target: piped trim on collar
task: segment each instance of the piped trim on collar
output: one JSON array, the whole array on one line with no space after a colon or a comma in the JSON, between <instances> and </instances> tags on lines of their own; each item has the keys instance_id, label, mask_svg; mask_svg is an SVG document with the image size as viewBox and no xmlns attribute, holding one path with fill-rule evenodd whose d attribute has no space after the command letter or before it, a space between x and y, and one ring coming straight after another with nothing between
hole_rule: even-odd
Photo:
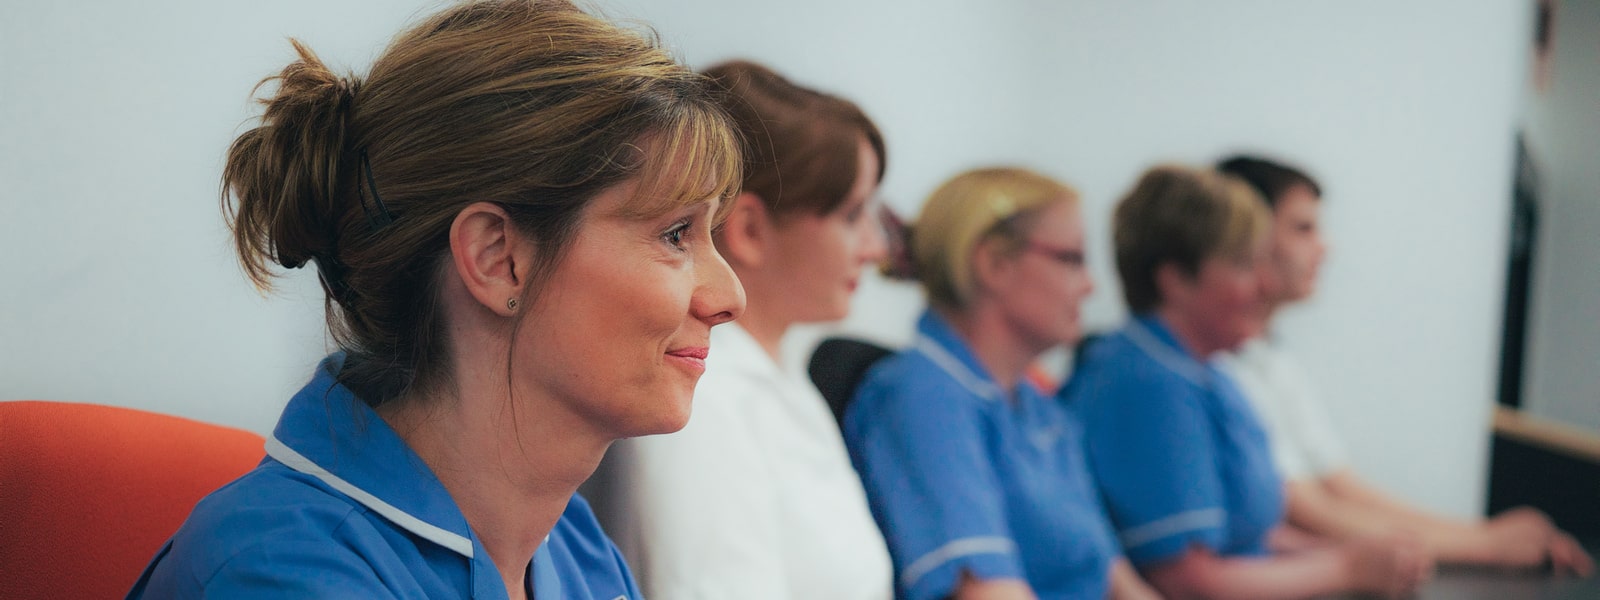
<instances>
[{"instance_id":1,"label":"piped trim on collar","mask_svg":"<svg viewBox=\"0 0 1600 600\"><path fill-rule=\"evenodd\" d=\"M475 557L472 541L466 537L429 523L402 510L337 476L287 446L274 436L268 438L265 445L267 455L293 470L315 477L409 532L447 548L469 559Z\"/></svg>"},{"instance_id":2,"label":"piped trim on collar","mask_svg":"<svg viewBox=\"0 0 1600 600\"><path fill-rule=\"evenodd\" d=\"M1128 339L1142 352L1166 369L1200 387L1207 388L1210 378L1204 367L1193 359L1164 342L1141 321L1135 318L1123 330Z\"/></svg>"},{"instance_id":3,"label":"piped trim on collar","mask_svg":"<svg viewBox=\"0 0 1600 600\"><path fill-rule=\"evenodd\" d=\"M937 341L925 334L918 334L913 346L915 350L921 353L948 375L973 394L990 401L998 401L1004 399L1004 393L999 386L971 370Z\"/></svg>"}]
</instances>

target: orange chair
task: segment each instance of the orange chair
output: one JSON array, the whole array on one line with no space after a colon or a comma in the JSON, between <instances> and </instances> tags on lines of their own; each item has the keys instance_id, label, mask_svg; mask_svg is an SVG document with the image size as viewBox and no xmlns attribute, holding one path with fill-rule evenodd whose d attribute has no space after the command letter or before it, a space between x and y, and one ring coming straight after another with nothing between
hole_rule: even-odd
<instances>
[{"instance_id":1,"label":"orange chair","mask_svg":"<svg viewBox=\"0 0 1600 600\"><path fill-rule=\"evenodd\" d=\"M55 598L122 598L166 539L172 535L203 496L253 468L264 455L262 438L250 432L137 410L88 404L32 401L0 402L0 597L12 599Z\"/></svg>"}]
</instances>

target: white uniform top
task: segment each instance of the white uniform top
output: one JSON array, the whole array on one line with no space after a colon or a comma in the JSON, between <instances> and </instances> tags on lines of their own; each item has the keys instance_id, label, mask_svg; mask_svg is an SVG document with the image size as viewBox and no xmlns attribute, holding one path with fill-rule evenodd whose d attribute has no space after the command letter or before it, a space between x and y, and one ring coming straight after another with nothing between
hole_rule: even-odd
<instances>
[{"instance_id":1,"label":"white uniform top","mask_svg":"<svg viewBox=\"0 0 1600 600\"><path fill-rule=\"evenodd\" d=\"M593 489L604 526L620 545L647 598L670 600L773 599L888 600L892 594L892 564L835 421L822 396L808 380L782 370L744 329L730 323L713 329L706 372L697 385L690 424L678 433L620 441L611 451Z\"/></svg>"},{"instance_id":2,"label":"white uniform top","mask_svg":"<svg viewBox=\"0 0 1600 600\"><path fill-rule=\"evenodd\" d=\"M1263 339L1255 339L1247 343L1236 353L1223 353L1217 361L1234 377L1239 387L1258 413L1269 436L1274 462L1285 480L1316 478L1327 475L1348 465L1347 454L1308 375L1296 360L1282 349Z\"/></svg>"}]
</instances>

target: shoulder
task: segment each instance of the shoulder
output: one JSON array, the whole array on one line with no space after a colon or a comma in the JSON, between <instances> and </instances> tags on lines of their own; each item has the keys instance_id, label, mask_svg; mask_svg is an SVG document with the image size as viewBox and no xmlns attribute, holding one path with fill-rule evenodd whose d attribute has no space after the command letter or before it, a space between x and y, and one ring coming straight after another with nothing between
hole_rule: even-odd
<instances>
[{"instance_id":1,"label":"shoulder","mask_svg":"<svg viewBox=\"0 0 1600 600\"><path fill-rule=\"evenodd\" d=\"M190 583L213 594L234 582L265 577L278 581L273 585L290 586L305 584L308 578L348 591L359 589L383 589L370 570L359 566L369 561L368 553L386 543L367 517L365 509L317 480L293 471L271 460L202 500L172 539L170 549L153 569L158 578ZM327 571L310 578L302 570Z\"/></svg>"},{"instance_id":2,"label":"shoulder","mask_svg":"<svg viewBox=\"0 0 1600 600\"><path fill-rule=\"evenodd\" d=\"M852 409L860 408L878 411L916 407L920 410L935 407L946 409L957 408L976 408L983 400L967 390L953 377L945 372L923 354L914 350L904 350L878 362L870 369L857 389Z\"/></svg>"},{"instance_id":3,"label":"shoulder","mask_svg":"<svg viewBox=\"0 0 1600 600\"><path fill-rule=\"evenodd\" d=\"M1204 392L1199 384L1163 365L1123 335L1113 334L1099 340L1088 348L1059 395L1085 417L1099 412L1153 409L1174 402L1184 402Z\"/></svg>"}]
</instances>

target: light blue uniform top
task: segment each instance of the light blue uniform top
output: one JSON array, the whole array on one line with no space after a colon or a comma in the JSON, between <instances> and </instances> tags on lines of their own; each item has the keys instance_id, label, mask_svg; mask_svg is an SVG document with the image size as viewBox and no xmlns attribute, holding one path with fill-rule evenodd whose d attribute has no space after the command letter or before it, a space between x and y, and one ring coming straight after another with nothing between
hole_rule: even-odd
<instances>
[{"instance_id":1,"label":"light blue uniform top","mask_svg":"<svg viewBox=\"0 0 1600 600\"><path fill-rule=\"evenodd\" d=\"M508 597L502 578L448 492L430 470L381 418L334 379L344 357L338 353L323 360L311 382L291 399L266 447L268 456L255 469L203 499L170 541L160 550L128 598L322 598L495 599ZM582 498L575 496L528 566L530 589L537 600L607 600L640 598L630 572Z\"/></svg>"},{"instance_id":2,"label":"light blue uniform top","mask_svg":"<svg viewBox=\"0 0 1600 600\"><path fill-rule=\"evenodd\" d=\"M844 420L844 431L854 464L864 481L873 514L886 537L897 572L897 589L906 600L938 600L954 593L964 571L979 579L1025 579L1041 599L1104 599L1109 583L1109 569L1118 553L1102 507L1095 496L1082 453L1079 428L1065 410L1024 381L1009 395L999 388L954 330L930 311L921 317L916 345L874 366L858 389Z\"/></svg>"},{"instance_id":3,"label":"light blue uniform top","mask_svg":"<svg viewBox=\"0 0 1600 600\"><path fill-rule=\"evenodd\" d=\"M1284 517L1284 488L1272 464L1266 435L1248 403L1229 378L1212 365L1198 361L1185 352L1169 329L1155 316L1139 316L1122 329L1090 344L1060 396L1084 424L1089 465L1126 554L1134 565L1142 567L1177 559L1193 544L1225 556L1266 554L1266 536Z\"/></svg>"}]
</instances>

